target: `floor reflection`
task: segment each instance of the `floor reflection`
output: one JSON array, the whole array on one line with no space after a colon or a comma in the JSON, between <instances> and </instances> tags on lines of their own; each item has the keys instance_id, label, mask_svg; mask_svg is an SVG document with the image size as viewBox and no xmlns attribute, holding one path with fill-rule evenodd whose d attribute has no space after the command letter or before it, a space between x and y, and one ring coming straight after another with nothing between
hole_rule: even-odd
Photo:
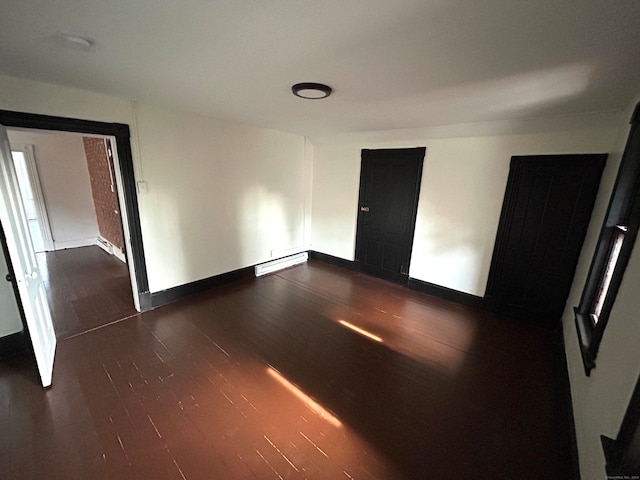
<instances>
[{"instance_id":1,"label":"floor reflection","mask_svg":"<svg viewBox=\"0 0 640 480\"><path fill-rule=\"evenodd\" d=\"M502 321L481 311L452 304L375 279L312 261L281 272L219 288L59 343L52 388L44 393L37 381L25 381L26 364L0 365L0 396L10 408L0 409L0 478L128 479L151 478L157 480L229 478L390 479L571 479L567 415L562 394L560 362L548 331ZM382 343L344 326L339 319L381 338Z\"/></svg>"}]
</instances>

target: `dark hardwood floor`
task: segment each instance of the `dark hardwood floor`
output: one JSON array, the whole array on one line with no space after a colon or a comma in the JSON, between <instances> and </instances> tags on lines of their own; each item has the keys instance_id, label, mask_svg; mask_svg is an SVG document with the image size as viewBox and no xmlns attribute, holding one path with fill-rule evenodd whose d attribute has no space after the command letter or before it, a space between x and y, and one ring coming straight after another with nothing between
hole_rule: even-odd
<instances>
[{"instance_id":1,"label":"dark hardwood floor","mask_svg":"<svg viewBox=\"0 0 640 480\"><path fill-rule=\"evenodd\" d=\"M40 268L52 313L52 318L57 339L63 339L132 315L136 315L128 270L126 265L97 246L83 247L49 252L37 253L36 257Z\"/></svg>"},{"instance_id":2,"label":"dark hardwood floor","mask_svg":"<svg viewBox=\"0 0 640 480\"><path fill-rule=\"evenodd\" d=\"M308 264L194 295L183 301L59 342L52 388L42 390L32 361L25 356L0 364L0 479L265 479L269 478L358 479L570 479L571 473L569 429L563 397L561 364L551 332L526 325L506 322L482 311L436 299L384 281L310 260ZM380 338L376 341L340 324L345 321Z\"/></svg>"}]
</instances>

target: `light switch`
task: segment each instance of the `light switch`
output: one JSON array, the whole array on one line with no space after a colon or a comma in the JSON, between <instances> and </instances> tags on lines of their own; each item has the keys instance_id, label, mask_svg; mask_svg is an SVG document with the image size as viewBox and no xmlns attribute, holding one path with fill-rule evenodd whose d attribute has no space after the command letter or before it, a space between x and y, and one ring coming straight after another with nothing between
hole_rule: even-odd
<instances>
[{"instance_id":1,"label":"light switch","mask_svg":"<svg viewBox=\"0 0 640 480\"><path fill-rule=\"evenodd\" d=\"M146 182L144 181L138 181L137 183L138 193L140 194L144 194L148 193L148 187Z\"/></svg>"}]
</instances>

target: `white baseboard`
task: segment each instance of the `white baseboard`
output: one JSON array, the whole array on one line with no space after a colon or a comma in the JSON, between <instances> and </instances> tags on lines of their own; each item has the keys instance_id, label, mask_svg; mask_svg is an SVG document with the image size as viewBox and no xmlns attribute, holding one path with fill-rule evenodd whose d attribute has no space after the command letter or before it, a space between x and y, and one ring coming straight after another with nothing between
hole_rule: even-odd
<instances>
[{"instance_id":1,"label":"white baseboard","mask_svg":"<svg viewBox=\"0 0 640 480\"><path fill-rule=\"evenodd\" d=\"M93 238L80 239L76 239L67 241L54 241L54 250L61 250L66 249L83 247L96 245L97 240L94 236Z\"/></svg>"},{"instance_id":2,"label":"white baseboard","mask_svg":"<svg viewBox=\"0 0 640 480\"><path fill-rule=\"evenodd\" d=\"M295 265L306 262L308 258L308 252L303 252L297 254L271 261L255 266L255 273L256 277L263 275Z\"/></svg>"},{"instance_id":3,"label":"white baseboard","mask_svg":"<svg viewBox=\"0 0 640 480\"><path fill-rule=\"evenodd\" d=\"M126 257L123 251L118 247L114 245L113 248L113 255L121 261L126 264Z\"/></svg>"}]
</instances>

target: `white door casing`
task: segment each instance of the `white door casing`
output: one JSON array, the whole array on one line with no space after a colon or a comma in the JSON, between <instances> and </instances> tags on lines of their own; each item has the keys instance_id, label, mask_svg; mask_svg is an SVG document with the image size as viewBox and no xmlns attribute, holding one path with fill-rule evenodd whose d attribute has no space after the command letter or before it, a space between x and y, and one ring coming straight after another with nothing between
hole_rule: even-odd
<instances>
[{"instance_id":1,"label":"white door casing","mask_svg":"<svg viewBox=\"0 0 640 480\"><path fill-rule=\"evenodd\" d=\"M35 206L37 219L40 230L45 251L54 251L54 243L51 231L47 209L42 188L34 151L34 146L30 144L21 144L19 145L11 145L12 150L18 150L23 153L27 172Z\"/></svg>"},{"instance_id":2,"label":"white door casing","mask_svg":"<svg viewBox=\"0 0 640 480\"><path fill-rule=\"evenodd\" d=\"M51 386L56 344L56 339L45 291L33 248L26 216L21 196L5 127L0 125L0 221L4 230L10 259L12 263L25 316L43 386Z\"/></svg>"}]
</instances>

